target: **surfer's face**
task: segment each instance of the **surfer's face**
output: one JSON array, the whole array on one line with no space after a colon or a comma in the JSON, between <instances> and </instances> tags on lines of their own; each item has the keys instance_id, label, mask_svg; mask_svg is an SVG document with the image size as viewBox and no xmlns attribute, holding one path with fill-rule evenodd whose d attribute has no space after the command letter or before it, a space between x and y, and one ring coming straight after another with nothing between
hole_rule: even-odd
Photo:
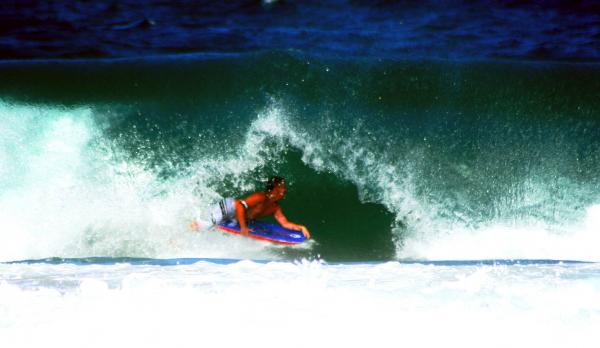
<instances>
[{"instance_id":1,"label":"surfer's face","mask_svg":"<svg viewBox=\"0 0 600 348\"><path fill-rule=\"evenodd\" d=\"M277 186L271 190L270 195L271 199L276 200L280 200L284 198L285 196L286 189L285 184L283 184Z\"/></svg>"}]
</instances>

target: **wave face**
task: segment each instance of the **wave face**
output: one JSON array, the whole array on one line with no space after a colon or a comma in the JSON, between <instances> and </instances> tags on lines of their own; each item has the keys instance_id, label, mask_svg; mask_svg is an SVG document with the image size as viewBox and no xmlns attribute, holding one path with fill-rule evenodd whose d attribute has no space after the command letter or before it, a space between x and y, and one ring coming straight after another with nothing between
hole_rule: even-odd
<instances>
[{"instance_id":1,"label":"wave face","mask_svg":"<svg viewBox=\"0 0 600 348\"><path fill-rule=\"evenodd\" d=\"M0 256L3 260L35 259L49 257L182 257L283 259L303 257L341 260L538 258L551 259L597 260L598 229L600 225L600 103L595 92L600 90L600 70L594 65L535 63L405 61L373 59L332 59L276 52L241 55L106 61L3 63L0 67ZM214 201L224 196L242 196L260 188L271 174L286 176L290 186L283 207L288 219L308 225L315 240L301 249L274 247L209 231L193 233L186 228L192 217L203 215Z\"/></svg>"},{"instance_id":2,"label":"wave face","mask_svg":"<svg viewBox=\"0 0 600 348\"><path fill-rule=\"evenodd\" d=\"M68 0L46 1L26 0L0 3L0 58L5 59L57 58L100 58L212 52L233 53L291 49L314 55L400 58L469 59L499 59L569 61L599 61L600 21L598 2L592 0L572 1L455 1L449 2L430 1L349 1L345 0L307 1L242 0L221 2L209 1L182 1L172 2L151 0L140 3L134 0L99 0L91 4L78 4Z\"/></svg>"}]
</instances>

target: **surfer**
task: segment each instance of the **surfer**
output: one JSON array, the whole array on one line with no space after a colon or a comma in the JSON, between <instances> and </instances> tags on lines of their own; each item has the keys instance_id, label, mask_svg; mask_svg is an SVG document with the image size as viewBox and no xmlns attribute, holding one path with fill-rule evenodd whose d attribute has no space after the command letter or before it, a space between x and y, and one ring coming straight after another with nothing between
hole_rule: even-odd
<instances>
[{"instance_id":1,"label":"surfer","mask_svg":"<svg viewBox=\"0 0 600 348\"><path fill-rule=\"evenodd\" d=\"M281 226L288 229L302 232L307 239L311 237L307 227L289 221L283 213L282 209L278 202L285 197L286 189L285 179L278 176L272 176L268 181L264 191L255 192L243 199L226 198L220 201L214 209L212 213L212 224L218 224L226 221L237 220L240 226L240 232L247 236L249 232L247 225L247 221L265 217L273 215ZM194 220L190 226L191 229L198 230L200 226L197 220Z\"/></svg>"}]
</instances>

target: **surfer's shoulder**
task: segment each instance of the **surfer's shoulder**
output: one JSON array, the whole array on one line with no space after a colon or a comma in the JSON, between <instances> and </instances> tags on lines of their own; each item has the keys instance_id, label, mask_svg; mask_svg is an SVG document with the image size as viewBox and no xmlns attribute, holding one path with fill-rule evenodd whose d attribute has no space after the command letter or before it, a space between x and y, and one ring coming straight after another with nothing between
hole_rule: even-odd
<instances>
[{"instance_id":1,"label":"surfer's shoulder","mask_svg":"<svg viewBox=\"0 0 600 348\"><path fill-rule=\"evenodd\" d=\"M251 202L254 203L250 205L252 205L262 202L266 200L266 194L263 192L256 192L251 194L245 198L245 201L249 203Z\"/></svg>"}]
</instances>

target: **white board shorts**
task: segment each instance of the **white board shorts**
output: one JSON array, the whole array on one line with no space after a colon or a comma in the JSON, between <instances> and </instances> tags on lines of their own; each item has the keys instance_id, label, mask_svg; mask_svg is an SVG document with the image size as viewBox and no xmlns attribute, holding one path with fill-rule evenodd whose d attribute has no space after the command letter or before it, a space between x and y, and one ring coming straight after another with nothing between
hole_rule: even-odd
<instances>
[{"instance_id":1,"label":"white board shorts","mask_svg":"<svg viewBox=\"0 0 600 348\"><path fill-rule=\"evenodd\" d=\"M229 221L236 220L236 213L235 202L233 198L224 198L215 205L212 210L211 217L213 224L218 224Z\"/></svg>"}]
</instances>

